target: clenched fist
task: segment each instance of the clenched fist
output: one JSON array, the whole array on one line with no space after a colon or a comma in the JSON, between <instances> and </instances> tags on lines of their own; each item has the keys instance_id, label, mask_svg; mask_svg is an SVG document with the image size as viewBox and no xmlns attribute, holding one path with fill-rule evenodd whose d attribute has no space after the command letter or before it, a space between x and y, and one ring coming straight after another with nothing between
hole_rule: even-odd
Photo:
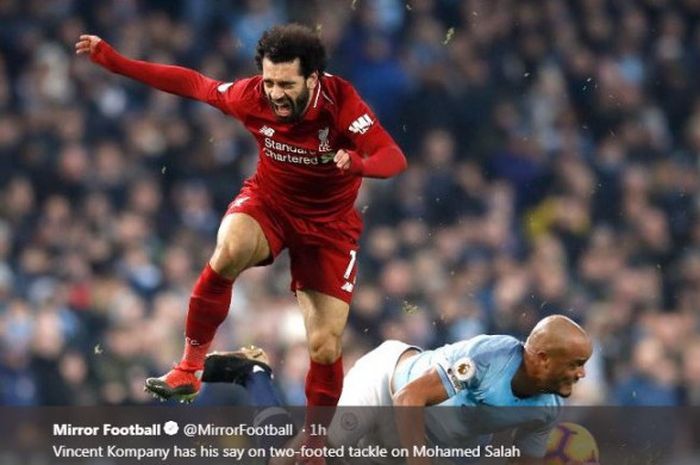
<instances>
[{"instance_id":1,"label":"clenched fist","mask_svg":"<svg viewBox=\"0 0 700 465\"><path fill-rule=\"evenodd\" d=\"M339 169L350 174L359 175L362 171L362 159L358 153L354 151L348 151L340 148L335 155L333 160Z\"/></svg>"}]
</instances>

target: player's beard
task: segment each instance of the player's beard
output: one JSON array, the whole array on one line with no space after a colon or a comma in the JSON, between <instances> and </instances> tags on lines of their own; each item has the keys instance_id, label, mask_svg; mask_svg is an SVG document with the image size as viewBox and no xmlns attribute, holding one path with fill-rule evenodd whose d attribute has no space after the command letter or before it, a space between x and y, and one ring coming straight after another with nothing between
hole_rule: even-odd
<instances>
[{"instance_id":1,"label":"player's beard","mask_svg":"<svg viewBox=\"0 0 700 465\"><path fill-rule=\"evenodd\" d=\"M304 86L299 96L295 100L287 96L274 103L268 95L268 101L278 120L282 122L289 123L295 122L300 120L306 107L310 97L310 92L308 88ZM277 112L275 104L285 104L289 106L290 110L289 114L285 116L280 116Z\"/></svg>"}]
</instances>

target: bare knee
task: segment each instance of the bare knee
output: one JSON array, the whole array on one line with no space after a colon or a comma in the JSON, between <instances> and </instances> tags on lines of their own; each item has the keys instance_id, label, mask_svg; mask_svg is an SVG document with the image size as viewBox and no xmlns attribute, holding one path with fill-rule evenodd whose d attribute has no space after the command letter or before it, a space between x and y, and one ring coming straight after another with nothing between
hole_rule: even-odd
<instances>
[{"instance_id":1,"label":"bare knee","mask_svg":"<svg viewBox=\"0 0 700 465\"><path fill-rule=\"evenodd\" d=\"M341 356L341 339L348 315L349 305L340 299L311 290L297 290L297 297L304 316L310 358L317 363L330 364L336 361Z\"/></svg>"},{"instance_id":2,"label":"bare knee","mask_svg":"<svg viewBox=\"0 0 700 465\"><path fill-rule=\"evenodd\" d=\"M224 241L217 242L215 250L209 263L215 271L230 279L234 279L244 270L250 266L248 263L253 249L251 245L245 243L245 240L238 242L235 238L231 238Z\"/></svg>"},{"instance_id":3,"label":"bare knee","mask_svg":"<svg viewBox=\"0 0 700 465\"><path fill-rule=\"evenodd\" d=\"M225 217L219 229L216 247L211 259L210 264L214 270L228 278L234 279L244 270L259 263L269 256L270 250L261 228L254 219L244 214L233 214Z\"/></svg>"},{"instance_id":4,"label":"bare knee","mask_svg":"<svg viewBox=\"0 0 700 465\"><path fill-rule=\"evenodd\" d=\"M326 330L317 330L310 334L308 344L310 357L314 362L324 364L330 364L336 361L341 356L341 334Z\"/></svg>"}]
</instances>

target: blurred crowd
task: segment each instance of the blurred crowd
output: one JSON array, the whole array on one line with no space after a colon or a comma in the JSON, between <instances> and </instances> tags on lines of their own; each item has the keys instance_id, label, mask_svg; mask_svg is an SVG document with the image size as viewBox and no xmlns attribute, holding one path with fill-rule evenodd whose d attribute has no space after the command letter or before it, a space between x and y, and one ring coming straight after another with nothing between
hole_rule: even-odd
<instances>
[{"instance_id":1,"label":"blurred crowd","mask_svg":"<svg viewBox=\"0 0 700 465\"><path fill-rule=\"evenodd\" d=\"M357 206L367 222L359 260L360 272L344 343L346 371L356 358L389 337L428 347L487 333L507 333L523 338L540 317L561 312L581 323L595 339L595 352L571 402L590 405L700 405L700 84L700 0L261 0L212 2L195 0L0 0L0 405L101 405L151 402L141 390L144 377L165 373L181 354L186 306L194 281L211 254L220 217L258 161L256 147L241 125L209 107L153 90L107 72L72 51L80 33L99 34L126 56L187 66L223 81L255 73L253 49L262 31L280 22L299 21L317 28L330 54L329 71L351 80L407 153L410 169L392 181L365 181ZM217 350L257 343L271 354L281 392L289 404L304 404L304 378L308 364L302 319L289 288L288 262L284 255L273 266L248 270L236 282L230 315L215 340ZM206 388L200 403L243 402L240 391Z\"/></svg>"}]
</instances>

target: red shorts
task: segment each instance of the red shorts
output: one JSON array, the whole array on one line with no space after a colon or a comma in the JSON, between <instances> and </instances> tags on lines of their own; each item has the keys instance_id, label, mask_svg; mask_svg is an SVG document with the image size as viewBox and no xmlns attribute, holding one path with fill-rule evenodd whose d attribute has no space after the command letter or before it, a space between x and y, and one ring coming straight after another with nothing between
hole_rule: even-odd
<instances>
[{"instance_id":1,"label":"red shorts","mask_svg":"<svg viewBox=\"0 0 700 465\"><path fill-rule=\"evenodd\" d=\"M329 222L317 222L292 215L277 207L257 190L255 185L246 183L236 198L229 204L226 214L235 213L244 213L255 219L261 227L270 247L271 257L257 265L270 265L284 248L289 248L291 275L291 291L310 289L338 298L350 304L357 272L357 256L359 249L359 240L363 227L362 217L354 208L340 219Z\"/></svg>"}]
</instances>

